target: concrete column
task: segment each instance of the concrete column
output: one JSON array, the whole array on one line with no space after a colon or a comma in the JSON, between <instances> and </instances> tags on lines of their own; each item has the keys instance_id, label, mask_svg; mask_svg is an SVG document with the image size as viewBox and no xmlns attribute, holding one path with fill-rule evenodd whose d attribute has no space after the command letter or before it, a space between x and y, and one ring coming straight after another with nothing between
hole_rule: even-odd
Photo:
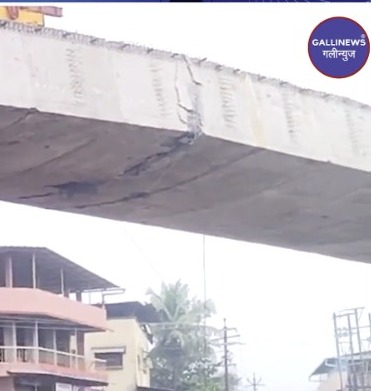
<instances>
[{"instance_id":1,"label":"concrete column","mask_svg":"<svg viewBox=\"0 0 371 391\"><path fill-rule=\"evenodd\" d=\"M34 289L37 288L37 279L36 258L35 254L32 254L32 286Z\"/></svg>"},{"instance_id":2,"label":"concrete column","mask_svg":"<svg viewBox=\"0 0 371 391\"><path fill-rule=\"evenodd\" d=\"M56 330L53 330L52 332L53 344L53 348L52 348L54 352L53 355L53 360L55 366L57 363L57 359L58 359L56 351L57 351L57 345Z\"/></svg>"},{"instance_id":3,"label":"concrete column","mask_svg":"<svg viewBox=\"0 0 371 391\"><path fill-rule=\"evenodd\" d=\"M60 282L61 294L66 297L68 297L68 291L67 294L66 296L65 284L64 271L63 269L60 269Z\"/></svg>"},{"instance_id":4,"label":"concrete column","mask_svg":"<svg viewBox=\"0 0 371 391\"><path fill-rule=\"evenodd\" d=\"M84 333L81 331L77 331L76 334L76 346L77 354L83 356L84 356Z\"/></svg>"},{"instance_id":5,"label":"concrete column","mask_svg":"<svg viewBox=\"0 0 371 391\"><path fill-rule=\"evenodd\" d=\"M84 333L81 331L76 331L76 345L77 355L80 356L85 356L84 347ZM84 369L85 364L85 360L79 357L77 361L79 363L78 367L80 368L78 369Z\"/></svg>"},{"instance_id":6,"label":"concrete column","mask_svg":"<svg viewBox=\"0 0 371 391\"><path fill-rule=\"evenodd\" d=\"M39 347L38 328L38 322L36 321L34 326L33 333L33 347L35 348L34 351L33 358L35 363L38 363L39 361Z\"/></svg>"},{"instance_id":7,"label":"concrete column","mask_svg":"<svg viewBox=\"0 0 371 391\"><path fill-rule=\"evenodd\" d=\"M82 302L82 292L76 292L76 300L80 302Z\"/></svg>"},{"instance_id":8,"label":"concrete column","mask_svg":"<svg viewBox=\"0 0 371 391\"><path fill-rule=\"evenodd\" d=\"M7 257L5 260L5 286L8 287L13 287L13 264L12 259L11 257Z\"/></svg>"}]
</instances>

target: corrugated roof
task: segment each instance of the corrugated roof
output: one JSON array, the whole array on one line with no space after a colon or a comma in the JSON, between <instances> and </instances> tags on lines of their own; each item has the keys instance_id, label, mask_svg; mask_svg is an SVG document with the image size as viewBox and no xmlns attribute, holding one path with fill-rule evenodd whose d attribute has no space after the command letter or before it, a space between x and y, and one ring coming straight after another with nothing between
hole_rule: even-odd
<instances>
[{"instance_id":1,"label":"corrugated roof","mask_svg":"<svg viewBox=\"0 0 371 391\"><path fill-rule=\"evenodd\" d=\"M317 376L330 373L331 372L338 369L339 365L344 368L352 361L356 362L361 359L365 359L370 360L371 358L371 351L365 351L361 353L357 352L353 354L349 354L343 355L339 358L332 357L324 359L320 365L313 371L310 377Z\"/></svg>"},{"instance_id":2,"label":"corrugated roof","mask_svg":"<svg viewBox=\"0 0 371 391\"><path fill-rule=\"evenodd\" d=\"M30 260L34 254L39 269L46 273L50 273L50 286L52 289L52 272L63 269L65 281L72 290L72 291L105 290L119 287L117 285L94 273L53 251L45 247L28 247L4 246L0 248L0 256L9 256L16 261L26 260Z\"/></svg>"}]
</instances>

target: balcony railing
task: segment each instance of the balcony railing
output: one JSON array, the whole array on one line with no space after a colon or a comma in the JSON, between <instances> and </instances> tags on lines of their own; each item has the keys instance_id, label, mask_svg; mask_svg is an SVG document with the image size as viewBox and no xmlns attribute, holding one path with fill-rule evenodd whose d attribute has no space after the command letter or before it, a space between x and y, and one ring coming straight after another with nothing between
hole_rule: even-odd
<instances>
[{"instance_id":1,"label":"balcony railing","mask_svg":"<svg viewBox=\"0 0 371 391\"><path fill-rule=\"evenodd\" d=\"M65 352L39 347L30 347L32 346L18 347L0 346L0 364L5 363L45 364L58 367L75 369L80 371L89 372L103 372L106 368L106 363L104 360L94 359L89 359L83 356Z\"/></svg>"}]
</instances>

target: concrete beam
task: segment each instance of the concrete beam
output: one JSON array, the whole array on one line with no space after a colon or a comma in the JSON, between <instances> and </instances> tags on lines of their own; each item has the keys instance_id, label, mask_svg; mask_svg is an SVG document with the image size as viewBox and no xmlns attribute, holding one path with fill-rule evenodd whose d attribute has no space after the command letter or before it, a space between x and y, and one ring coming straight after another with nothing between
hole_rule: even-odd
<instances>
[{"instance_id":1,"label":"concrete beam","mask_svg":"<svg viewBox=\"0 0 371 391\"><path fill-rule=\"evenodd\" d=\"M371 221L371 108L351 100L299 88L285 83L179 55L48 29L41 29L3 22L0 28L0 70L2 77L0 92L0 200L121 220L166 227L285 247L367 262L371 251L369 232Z\"/></svg>"}]
</instances>

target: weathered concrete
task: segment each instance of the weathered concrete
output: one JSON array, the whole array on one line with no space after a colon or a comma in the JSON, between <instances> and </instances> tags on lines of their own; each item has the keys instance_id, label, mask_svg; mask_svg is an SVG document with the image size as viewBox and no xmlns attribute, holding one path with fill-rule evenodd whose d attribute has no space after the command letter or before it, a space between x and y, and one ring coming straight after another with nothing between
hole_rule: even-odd
<instances>
[{"instance_id":1,"label":"weathered concrete","mask_svg":"<svg viewBox=\"0 0 371 391\"><path fill-rule=\"evenodd\" d=\"M0 93L0 199L55 209L198 232L309 251L368 262L371 254L370 228L371 224L371 108L346 99L301 89L285 83L177 55L62 32L3 23L0 30L0 70L2 77Z\"/></svg>"}]
</instances>

